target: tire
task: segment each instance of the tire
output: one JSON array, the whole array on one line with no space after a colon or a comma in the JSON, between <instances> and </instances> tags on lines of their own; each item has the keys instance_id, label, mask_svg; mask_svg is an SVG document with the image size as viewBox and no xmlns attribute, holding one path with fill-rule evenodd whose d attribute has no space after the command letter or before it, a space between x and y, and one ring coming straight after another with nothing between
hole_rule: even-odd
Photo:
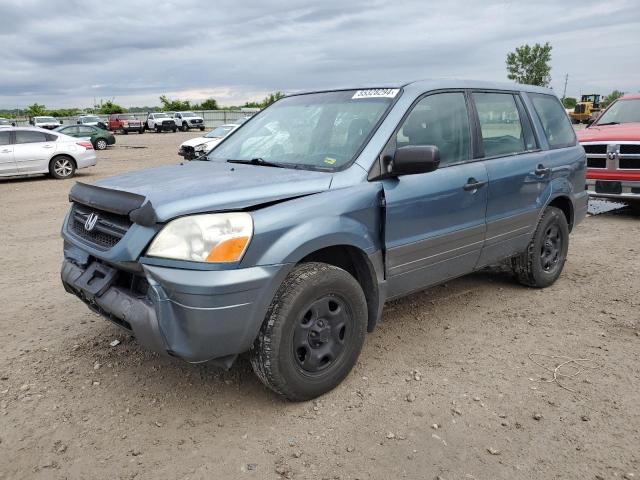
<instances>
[{"instance_id":1,"label":"tire","mask_svg":"<svg viewBox=\"0 0 640 480\"><path fill-rule=\"evenodd\" d=\"M173 133L176 133L177 131L177 127L173 127L172 130Z\"/></svg>"},{"instance_id":2,"label":"tire","mask_svg":"<svg viewBox=\"0 0 640 480\"><path fill-rule=\"evenodd\" d=\"M145 133L145 129L141 127L138 132L140 133L138 134L143 134Z\"/></svg>"},{"instance_id":3,"label":"tire","mask_svg":"<svg viewBox=\"0 0 640 480\"><path fill-rule=\"evenodd\" d=\"M341 268L321 263L306 263L298 266L288 275L279 288L268 310L260 331L250 352L251 363L255 373L265 385L277 393L292 401L302 401L312 399L333 389L347 376L355 364L362 348L367 326L367 308L364 293L355 278Z\"/></svg>"},{"instance_id":4,"label":"tire","mask_svg":"<svg viewBox=\"0 0 640 480\"><path fill-rule=\"evenodd\" d=\"M70 157L65 155L59 155L53 158L52 158L49 164L49 171L52 177L59 179L67 179L73 177L75 172L76 168L74 160Z\"/></svg>"},{"instance_id":5,"label":"tire","mask_svg":"<svg viewBox=\"0 0 640 480\"><path fill-rule=\"evenodd\" d=\"M128 135L129 132L127 132L129 131L123 128L122 131L123 134Z\"/></svg>"},{"instance_id":6,"label":"tire","mask_svg":"<svg viewBox=\"0 0 640 480\"><path fill-rule=\"evenodd\" d=\"M560 209L553 207L547 207L539 221L532 239L526 250L521 254L512 259L512 268L519 282L524 285L537 288L542 288L552 285L561 274L567 255L569 243L569 232L567 220L564 214Z\"/></svg>"},{"instance_id":7,"label":"tire","mask_svg":"<svg viewBox=\"0 0 640 480\"><path fill-rule=\"evenodd\" d=\"M185 132L189 130L188 126L186 122L185 121L182 125L182 131Z\"/></svg>"},{"instance_id":8,"label":"tire","mask_svg":"<svg viewBox=\"0 0 640 480\"><path fill-rule=\"evenodd\" d=\"M108 144L106 139L102 138L97 138L94 147L97 150L104 150L107 148Z\"/></svg>"},{"instance_id":9,"label":"tire","mask_svg":"<svg viewBox=\"0 0 640 480\"><path fill-rule=\"evenodd\" d=\"M161 128L157 125L155 127L155 131L156 133L160 133L162 132Z\"/></svg>"},{"instance_id":10,"label":"tire","mask_svg":"<svg viewBox=\"0 0 640 480\"><path fill-rule=\"evenodd\" d=\"M204 127L200 127L200 131L204 131L206 129Z\"/></svg>"},{"instance_id":11,"label":"tire","mask_svg":"<svg viewBox=\"0 0 640 480\"><path fill-rule=\"evenodd\" d=\"M147 120L144 125L144 129L147 130L151 129L150 128Z\"/></svg>"}]
</instances>

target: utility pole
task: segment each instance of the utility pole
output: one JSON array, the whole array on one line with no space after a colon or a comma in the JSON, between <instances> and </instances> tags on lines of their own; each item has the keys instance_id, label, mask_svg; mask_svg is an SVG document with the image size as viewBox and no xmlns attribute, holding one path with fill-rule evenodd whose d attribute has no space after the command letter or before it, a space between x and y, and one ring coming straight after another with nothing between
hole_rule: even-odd
<instances>
[{"instance_id":1,"label":"utility pole","mask_svg":"<svg viewBox=\"0 0 640 480\"><path fill-rule=\"evenodd\" d=\"M563 103L566 97L566 92L568 80L568 72L565 76L565 80L563 94L562 99Z\"/></svg>"}]
</instances>

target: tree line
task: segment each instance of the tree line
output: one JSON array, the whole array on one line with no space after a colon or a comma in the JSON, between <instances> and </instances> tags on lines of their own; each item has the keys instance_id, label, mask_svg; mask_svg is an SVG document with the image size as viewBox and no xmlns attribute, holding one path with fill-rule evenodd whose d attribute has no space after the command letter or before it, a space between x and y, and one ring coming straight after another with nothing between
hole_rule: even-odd
<instances>
[{"instance_id":1,"label":"tree line","mask_svg":"<svg viewBox=\"0 0 640 480\"><path fill-rule=\"evenodd\" d=\"M160 105L126 108L116 103L112 100L101 100L89 109L72 108L62 109L47 109L45 105L37 103L30 105L24 110L13 109L9 110L0 110L0 116L16 117L21 114L31 117L39 116L72 117L88 112L93 114L106 115L117 113L130 113L156 111L179 111L202 110L238 110L242 108L265 108L286 95L282 92L278 91L268 95L260 101L252 101L236 106L220 106L215 98L209 98L200 103L192 102L188 100L171 99L164 95L159 96Z\"/></svg>"}]
</instances>

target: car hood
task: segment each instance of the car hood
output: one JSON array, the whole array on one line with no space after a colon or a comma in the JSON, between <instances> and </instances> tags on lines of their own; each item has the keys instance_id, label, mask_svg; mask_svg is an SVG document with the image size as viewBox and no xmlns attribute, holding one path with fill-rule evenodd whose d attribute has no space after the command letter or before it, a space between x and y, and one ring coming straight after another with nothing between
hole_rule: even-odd
<instances>
[{"instance_id":1,"label":"car hood","mask_svg":"<svg viewBox=\"0 0 640 480\"><path fill-rule=\"evenodd\" d=\"M227 163L219 161L193 161L180 164L128 173L96 182L96 186L106 189L130 193L143 197L152 205L157 221L163 222L175 217L192 213L232 210L249 208L257 205L320 192L327 190L331 183L332 173Z\"/></svg>"},{"instance_id":2,"label":"car hood","mask_svg":"<svg viewBox=\"0 0 640 480\"><path fill-rule=\"evenodd\" d=\"M213 144L212 143L216 144L218 143L223 139L219 138L213 138L197 137L183 142L182 146L196 147L197 146L206 143L209 145Z\"/></svg>"},{"instance_id":3,"label":"car hood","mask_svg":"<svg viewBox=\"0 0 640 480\"><path fill-rule=\"evenodd\" d=\"M589 142L600 141L604 142L613 141L640 141L640 123L623 123L625 124L613 125L607 125L603 126L593 125L586 129L576 132L579 142Z\"/></svg>"}]
</instances>

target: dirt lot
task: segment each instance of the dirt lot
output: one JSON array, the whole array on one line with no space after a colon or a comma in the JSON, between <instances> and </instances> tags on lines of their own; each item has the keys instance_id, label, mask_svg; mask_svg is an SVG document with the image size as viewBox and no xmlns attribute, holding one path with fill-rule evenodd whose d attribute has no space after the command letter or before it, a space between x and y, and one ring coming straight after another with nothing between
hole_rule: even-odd
<instances>
[{"instance_id":1,"label":"dirt lot","mask_svg":"<svg viewBox=\"0 0 640 480\"><path fill-rule=\"evenodd\" d=\"M505 274L493 272L472 275L389 304L379 328L368 337L357 367L340 387L313 403L285 403L265 389L255 378L246 359L241 359L228 373L207 365L190 365L141 350L134 340L65 293L58 278L62 244L59 232L72 182L35 177L0 181L0 340L0 479L230 479L241 478L352 479L591 479L640 478L640 218L622 210L590 217L572 234L568 263L558 283L543 291L519 287ZM99 154L99 166L81 172L75 179L86 182L121 172L177 162L177 144L198 133L119 135L117 146ZM553 368L567 358L584 359L579 370L563 368L559 383L550 383Z\"/></svg>"}]
</instances>

